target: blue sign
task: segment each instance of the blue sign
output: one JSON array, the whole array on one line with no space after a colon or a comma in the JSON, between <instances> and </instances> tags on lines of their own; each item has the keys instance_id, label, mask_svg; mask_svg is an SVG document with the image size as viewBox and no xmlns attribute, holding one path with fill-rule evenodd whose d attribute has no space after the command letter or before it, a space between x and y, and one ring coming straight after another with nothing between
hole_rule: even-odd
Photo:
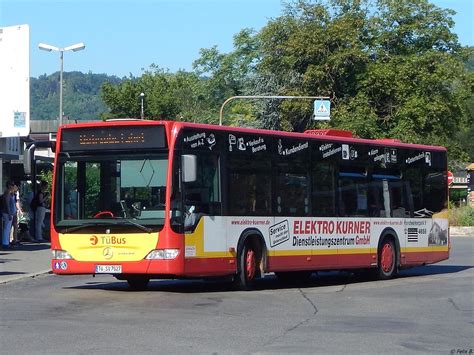
<instances>
[{"instance_id":1,"label":"blue sign","mask_svg":"<svg viewBox=\"0 0 474 355\"><path fill-rule=\"evenodd\" d=\"M330 100L327 100L319 99L314 101L314 119L317 120L330 120Z\"/></svg>"}]
</instances>

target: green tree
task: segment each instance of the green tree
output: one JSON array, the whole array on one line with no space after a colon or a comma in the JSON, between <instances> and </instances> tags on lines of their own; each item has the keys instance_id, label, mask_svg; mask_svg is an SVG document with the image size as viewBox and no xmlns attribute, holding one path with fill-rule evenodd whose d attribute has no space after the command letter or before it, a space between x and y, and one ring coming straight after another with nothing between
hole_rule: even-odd
<instances>
[{"instance_id":1,"label":"green tree","mask_svg":"<svg viewBox=\"0 0 474 355\"><path fill-rule=\"evenodd\" d=\"M140 118L141 104L140 93L145 93L144 103L145 119L194 120L201 115L205 120L207 113L206 94L205 83L199 78L197 74L184 71L173 73L164 70L155 65L151 65L140 78L130 77L116 85L109 82L104 83L102 89L102 98L111 111L103 117L123 117Z\"/></svg>"},{"instance_id":2,"label":"green tree","mask_svg":"<svg viewBox=\"0 0 474 355\"><path fill-rule=\"evenodd\" d=\"M283 15L269 22L257 35L260 48L257 70L261 75L277 77L276 81L286 82L279 94L310 95L330 95L332 102L332 120L328 125L352 130L356 135L368 138L391 137L409 142L447 145L458 157L463 154L460 142L452 139L459 131L463 131L469 124L465 106L466 99L472 95L472 87L464 64L467 57L467 51L459 45L456 35L451 31L453 24L451 10L443 10L424 0L380 0L373 2L362 0L346 0L314 1L300 0L288 5ZM280 104L280 121L290 123L290 130L300 131L312 125L310 108L302 103L290 101ZM288 84L289 73L297 73L302 79L293 86Z\"/></svg>"}]
</instances>

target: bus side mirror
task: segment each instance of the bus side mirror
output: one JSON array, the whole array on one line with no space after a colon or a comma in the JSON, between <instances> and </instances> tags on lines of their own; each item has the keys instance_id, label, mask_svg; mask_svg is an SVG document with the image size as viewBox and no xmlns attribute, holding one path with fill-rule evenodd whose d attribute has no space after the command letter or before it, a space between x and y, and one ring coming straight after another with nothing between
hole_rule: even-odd
<instances>
[{"instance_id":1,"label":"bus side mirror","mask_svg":"<svg viewBox=\"0 0 474 355\"><path fill-rule=\"evenodd\" d=\"M23 155L23 161L24 173L27 175L31 175L32 173L32 161L34 157L34 150L35 152L34 146L29 146L31 147L26 148Z\"/></svg>"},{"instance_id":2,"label":"bus side mirror","mask_svg":"<svg viewBox=\"0 0 474 355\"><path fill-rule=\"evenodd\" d=\"M185 182L192 182L196 181L197 173L197 156L195 155L182 155L181 159L182 177L182 181Z\"/></svg>"},{"instance_id":3,"label":"bus side mirror","mask_svg":"<svg viewBox=\"0 0 474 355\"><path fill-rule=\"evenodd\" d=\"M36 148L48 148L52 149L53 152L55 152L56 145L56 141L39 141L30 144L25 148L23 156L23 163L24 171L26 175L31 175L32 173L34 162L34 156Z\"/></svg>"}]
</instances>

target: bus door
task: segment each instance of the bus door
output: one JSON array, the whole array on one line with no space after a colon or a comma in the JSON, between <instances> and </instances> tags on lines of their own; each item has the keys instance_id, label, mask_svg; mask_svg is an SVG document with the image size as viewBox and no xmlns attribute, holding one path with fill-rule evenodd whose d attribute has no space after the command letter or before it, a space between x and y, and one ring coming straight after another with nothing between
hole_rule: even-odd
<instances>
[{"instance_id":1,"label":"bus door","mask_svg":"<svg viewBox=\"0 0 474 355\"><path fill-rule=\"evenodd\" d=\"M228 261L224 259L229 256L226 246L226 228L222 213L220 159L218 155L205 152L197 152L191 156L195 157L196 175L194 181L183 181L182 185L183 205L183 218L185 245L186 266L189 272L196 273L203 273L212 269L213 271L225 270L230 267Z\"/></svg>"}]
</instances>

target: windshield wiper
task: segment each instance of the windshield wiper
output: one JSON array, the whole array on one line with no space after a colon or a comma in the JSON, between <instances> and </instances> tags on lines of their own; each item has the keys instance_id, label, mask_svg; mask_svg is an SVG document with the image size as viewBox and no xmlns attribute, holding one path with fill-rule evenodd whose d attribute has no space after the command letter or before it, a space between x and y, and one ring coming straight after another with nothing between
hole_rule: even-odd
<instances>
[{"instance_id":1,"label":"windshield wiper","mask_svg":"<svg viewBox=\"0 0 474 355\"><path fill-rule=\"evenodd\" d=\"M119 221L115 224L120 225L129 224L135 226L140 229L148 233L152 233L152 229L138 223L128 219L124 219Z\"/></svg>"},{"instance_id":2,"label":"windshield wiper","mask_svg":"<svg viewBox=\"0 0 474 355\"><path fill-rule=\"evenodd\" d=\"M82 229L90 227L101 226L105 226L110 225L110 223L98 222L95 222L91 223L87 223L69 228L64 229L64 233L68 233L76 231Z\"/></svg>"},{"instance_id":3,"label":"windshield wiper","mask_svg":"<svg viewBox=\"0 0 474 355\"><path fill-rule=\"evenodd\" d=\"M150 233L152 232L152 229L133 221L126 219L125 219L117 221L118 220L112 220L109 222L95 222L87 223L69 228L64 229L64 233L69 233L83 229L91 227L102 226L125 225L132 225L136 227L145 232Z\"/></svg>"}]
</instances>

